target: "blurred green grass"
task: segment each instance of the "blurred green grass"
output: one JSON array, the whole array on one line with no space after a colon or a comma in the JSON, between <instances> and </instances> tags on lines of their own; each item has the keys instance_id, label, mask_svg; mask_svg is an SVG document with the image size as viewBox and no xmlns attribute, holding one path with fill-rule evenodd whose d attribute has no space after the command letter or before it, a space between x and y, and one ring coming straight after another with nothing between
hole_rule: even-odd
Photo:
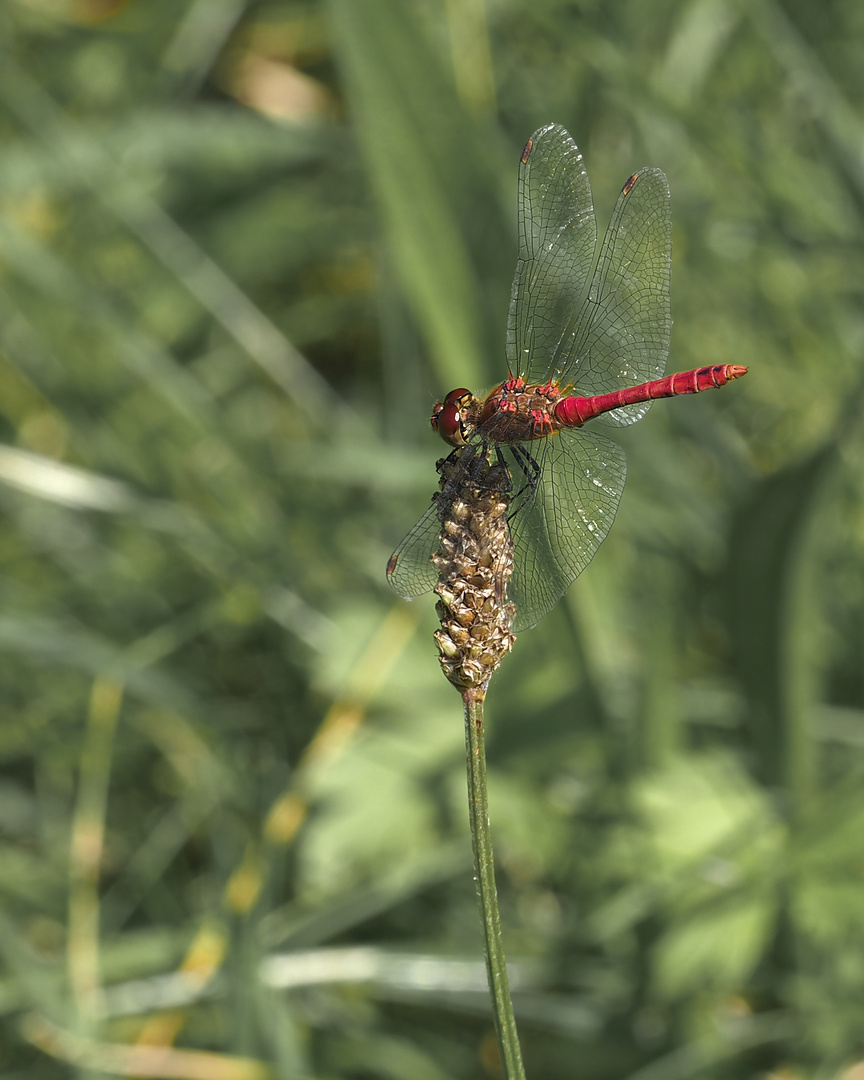
<instances>
[{"instance_id":1,"label":"blurred green grass","mask_svg":"<svg viewBox=\"0 0 864 1080\"><path fill-rule=\"evenodd\" d=\"M507 300L514 259L516 162L525 139L543 122L565 123L584 152L602 226L624 177L648 163L671 179L674 230L672 371L712 363L748 363L748 378L719 394L666 403L622 435L631 468L618 522L594 563L545 622L520 638L490 689L490 788L504 922L529 1077L836 1077L864 1057L859 1016L864 980L860 783L864 753L862 444L864 17L857 3L587 2L188 1L16 0L0 12L0 508L0 702L0 1003L3 1076L194 1075L199 1051L222 1076L441 1078L496 1075L465 824L460 707L434 660L432 601L396 602L382 580L386 558L436 487L429 405L454 385L488 386L501 377ZM175 1047L160 1067L146 1048Z\"/></svg>"}]
</instances>

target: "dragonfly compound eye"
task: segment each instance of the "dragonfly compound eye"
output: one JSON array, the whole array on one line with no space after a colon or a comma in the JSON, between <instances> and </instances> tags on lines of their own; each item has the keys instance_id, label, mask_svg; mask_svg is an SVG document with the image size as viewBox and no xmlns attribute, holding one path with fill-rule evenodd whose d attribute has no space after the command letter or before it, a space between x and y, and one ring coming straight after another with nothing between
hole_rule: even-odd
<instances>
[{"instance_id":1,"label":"dragonfly compound eye","mask_svg":"<svg viewBox=\"0 0 864 1080\"><path fill-rule=\"evenodd\" d=\"M470 401L472 395L466 388L459 388L448 393L443 403L439 403L434 406L431 424L445 442L456 447L462 446L466 444L465 430L460 410Z\"/></svg>"},{"instance_id":2,"label":"dragonfly compound eye","mask_svg":"<svg viewBox=\"0 0 864 1080\"><path fill-rule=\"evenodd\" d=\"M437 406L432 418L432 425L445 442L456 447L463 446L466 442L464 429L458 408L452 404L444 404Z\"/></svg>"}]
</instances>

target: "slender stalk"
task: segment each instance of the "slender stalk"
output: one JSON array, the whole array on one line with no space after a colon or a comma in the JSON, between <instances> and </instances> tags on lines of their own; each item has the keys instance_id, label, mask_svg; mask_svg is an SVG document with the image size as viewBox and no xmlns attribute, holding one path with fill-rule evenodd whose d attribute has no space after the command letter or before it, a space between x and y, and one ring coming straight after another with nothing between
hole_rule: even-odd
<instances>
[{"instance_id":1,"label":"slender stalk","mask_svg":"<svg viewBox=\"0 0 864 1080\"><path fill-rule=\"evenodd\" d=\"M493 1016L504 1073L506 1080L524 1080L525 1076L510 992L500 925L488 807L483 704L486 690L477 688L463 691L465 718L469 811L476 884L482 923L488 980L493 1009Z\"/></svg>"}]
</instances>

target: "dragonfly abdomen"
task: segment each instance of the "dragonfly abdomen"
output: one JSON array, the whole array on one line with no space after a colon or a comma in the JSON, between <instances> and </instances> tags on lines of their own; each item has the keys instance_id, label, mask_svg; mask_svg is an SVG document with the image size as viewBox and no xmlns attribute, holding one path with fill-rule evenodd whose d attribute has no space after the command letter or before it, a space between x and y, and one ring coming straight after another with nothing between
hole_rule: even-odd
<instances>
[{"instance_id":1,"label":"dragonfly abdomen","mask_svg":"<svg viewBox=\"0 0 864 1080\"><path fill-rule=\"evenodd\" d=\"M746 373L748 368L738 365L715 365L676 374L609 393L587 397L569 396L557 402L553 411L555 419L564 427L578 427L594 417L617 408L654 399L693 393L722 386Z\"/></svg>"}]
</instances>

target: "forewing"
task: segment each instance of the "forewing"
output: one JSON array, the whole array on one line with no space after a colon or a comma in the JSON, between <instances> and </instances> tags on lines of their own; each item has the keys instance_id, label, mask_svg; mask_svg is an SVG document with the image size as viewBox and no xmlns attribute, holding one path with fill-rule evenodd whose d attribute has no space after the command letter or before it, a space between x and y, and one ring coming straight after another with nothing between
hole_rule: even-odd
<instances>
[{"instance_id":1,"label":"forewing","mask_svg":"<svg viewBox=\"0 0 864 1080\"><path fill-rule=\"evenodd\" d=\"M400 543L388 562L387 579L392 588L405 599L412 599L430 591L438 580L439 572L431 562L431 556L438 549L441 527L437 506L433 503Z\"/></svg>"},{"instance_id":2,"label":"forewing","mask_svg":"<svg viewBox=\"0 0 864 1080\"><path fill-rule=\"evenodd\" d=\"M617 511L626 476L625 452L613 441L593 431L569 430L544 440L534 454L534 446L526 447L541 467L541 474L532 495L520 509L518 494L514 495L511 534L514 545L514 570L507 592L516 606L514 629L517 633L534 625L553 607L576 577L585 569L609 531Z\"/></svg>"},{"instance_id":3,"label":"forewing","mask_svg":"<svg viewBox=\"0 0 864 1080\"><path fill-rule=\"evenodd\" d=\"M510 370L532 383L548 380L556 352L580 305L594 258L597 236L591 189L580 151L566 130L559 125L549 125L536 131L524 150L519 172L518 199L518 254L507 324L506 352Z\"/></svg>"},{"instance_id":4,"label":"forewing","mask_svg":"<svg viewBox=\"0 0 864 1080\"><path fill-rule=\"evenodd\" d=\"M562 383L575 383L575 392L583 396L605 393L660 377L665 371L671 327L670 286L671 262L671 227L669 187L665 175L658 169L643 169L627 181L617 202L605 237L588 294L572 332L562 343L557 365L562 372ZM631 424L647 413L650 401L609 412L602 419L615 426Z\"/></svg>"}]
</instances>

